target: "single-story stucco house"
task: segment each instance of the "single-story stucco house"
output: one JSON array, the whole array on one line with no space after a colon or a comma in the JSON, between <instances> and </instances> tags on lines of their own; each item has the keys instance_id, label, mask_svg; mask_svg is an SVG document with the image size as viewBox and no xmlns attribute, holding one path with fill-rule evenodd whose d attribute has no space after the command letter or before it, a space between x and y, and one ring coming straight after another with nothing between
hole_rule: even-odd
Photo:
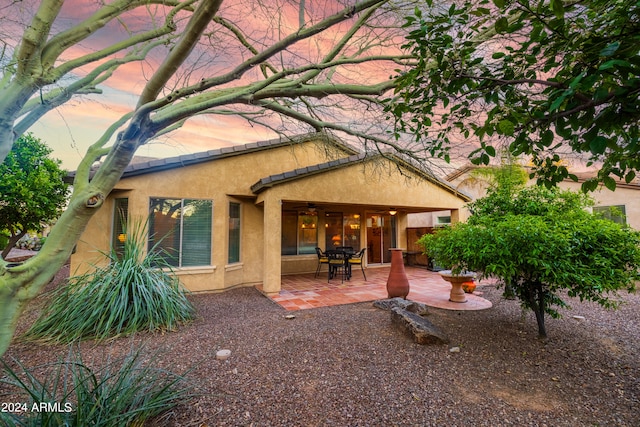
<instances>
[{"instance_id":1,"label":"single-story stucco house","mask_svg":"<svg viewBox=\"0 0 640 427\"><path fill-rule=\"evenodd\" d=\"M71 258L71 272L80 273L107 261L100 253L119 246L129 222L148 220L148 247L160 246L184 285L191 291L219 291L235 287L262 284L263 291L269 294L280 292L282 275L315 272L317 265L316 247L348 246L367 249L365 263L369 266L389 263L391 247L406 247L407 216L411 213L449 210L453 221L460 220L459 212L470 199L450 185L394 154L383 155L359 152L351 146L324 134L310 134L290 139L277 139L130 165L101 208L90 221Z\"/></svg>"}]
</instances>

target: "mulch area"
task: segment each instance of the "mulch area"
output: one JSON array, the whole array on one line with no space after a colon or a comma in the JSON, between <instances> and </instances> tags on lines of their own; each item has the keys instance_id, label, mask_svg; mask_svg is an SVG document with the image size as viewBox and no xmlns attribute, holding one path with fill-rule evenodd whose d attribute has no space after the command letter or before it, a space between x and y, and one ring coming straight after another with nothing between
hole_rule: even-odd
<instances>
[{"instance_id":1,"label":"mulch area","mask_svg":"<svg viewBox=\"0 0 640 427\"><path fill-rule=\"evenodd\" d=\"M499 290L485 285L482 296L493 302L492 309L466 312L432 309L428 318L451 338L448 345L420 346L392 322L389 313L364 303L296 311L294 319L285 318L289 313L251 287L216 294L192 295L198 314L197 319L173 333L144 333L103 344L85 342L80 345L85 362L98 366L109 358L141 347L149 363L187 375L196 395L153 423L160 426L516 426L639 426L640 418L640 294L625 295L621 309L610 312L596 305L568 299L572 308L561 310L563 319L547 318L548 340L539 340L534 315L521 310L517 301L503 299ZM14 342L3 359L13 365L13 358L30 367L64 358L68 353L68 347ZM38 313L47 296L41 296L29 306L18 328L22 332ZM225 361L215 359L217 350L228 349L232 355ZM59 273L58 281L69 271Z\"/></svg>"}]
</instances>

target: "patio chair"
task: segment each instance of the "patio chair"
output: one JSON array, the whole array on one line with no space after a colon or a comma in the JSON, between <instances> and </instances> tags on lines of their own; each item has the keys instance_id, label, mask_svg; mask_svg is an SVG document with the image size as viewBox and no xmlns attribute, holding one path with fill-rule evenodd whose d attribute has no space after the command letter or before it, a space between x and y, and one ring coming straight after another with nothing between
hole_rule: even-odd
<instances>
[{"instance_id":1,"label":"patio chair","mask_svg":"<svg viewBox=\"0 0 640 427\"><path fill-rule=\"evenodd\" d=\"M328 281L339 276L341 277L341 281L344 282L345 277L348 278L348 271L344 252L335 250L327 250L326 254L329 260L329 268Z\"/></svg>"},{"instance_id":2,"label":"patio chair","mask_svg":"<svg viewBox=\"0 0 640 427\"><path fill-rule=\"evenodd\" d=\"M360 265L365 281L367 280L365 272L363 266L364 255L366 250L366 248L362 248L359 252L348 259L348 261L350 265L350 267L354 265Z\"/></svg>"},{"instance_id":3,"label":"patio chair","mask_svg":"<svg viewBox=\"0 0 640 427\"><path fill-rule=\"evenodd\" d=\"M329 265L329 259L325 253L318 247L315 248L318 258L318 263L316 272L314 277L317 278L320 272L321 268L322 265L325 264Z\"/></svg>"}]
</instances>

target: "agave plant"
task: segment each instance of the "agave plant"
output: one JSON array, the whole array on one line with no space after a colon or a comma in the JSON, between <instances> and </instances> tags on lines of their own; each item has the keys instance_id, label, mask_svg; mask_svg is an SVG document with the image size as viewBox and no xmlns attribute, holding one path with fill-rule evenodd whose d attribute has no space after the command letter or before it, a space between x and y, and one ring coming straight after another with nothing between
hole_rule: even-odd
<instances>
[{"instance_id":1,"label":"agave plant","mask_svg":"<svg viewBox=\"0 0 640 427\"><path fill-rule=\"evenodd\" d=\"M0 379L0 387L11 395L11 402L21 402L7 411L0 412L0 425L25 427L92 426L110 427L123 426L140 426L179 404L192 395L192 391L183 376L151 367L142 363L140 350L134 350L119 359L107 360L101 368L93 368L84 363L78 349L70 348L68 360L29 369L14 359L15 369L3 360L4 374ZM47 373L42 376L38 374L43 371Z\"/></svg>"},{"instance_id":2,"label":"agave plant","mask_svg":"<svg viewBox=\"0 0 640 427\"><path fill-rule=\"evenodd\" d=\"M157 246L144 251L147 228L147 222L138 222L123 233L123 244L118 253L114 250L104 254L109 260L109 265L102 267L96 266L94 271L69 278L68 283L54 290L50 300L29 330L23 335L23 339L53 343L68 343L78 340L93 339L101 341L142 331L174 330L179 324L191 320L196 310L186 296L188 291L183 288L170 266L165 262Z\"/></svg>"}]
</instances>

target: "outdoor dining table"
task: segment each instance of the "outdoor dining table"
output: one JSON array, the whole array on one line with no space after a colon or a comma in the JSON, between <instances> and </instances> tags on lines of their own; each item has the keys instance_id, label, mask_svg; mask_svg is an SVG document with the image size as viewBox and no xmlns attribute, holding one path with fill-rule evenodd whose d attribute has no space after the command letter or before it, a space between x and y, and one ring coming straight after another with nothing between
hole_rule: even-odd
<instances>
[{"instance_id":1,"label":"outdoor dining table","mask_svg":"<svg viewBox=\"0 0 640 427\"><path fill-rule=\"evenodd\" d=\"M336 276L338 268L341 267L343 268L342 278L346 277L349 281L351 277L351 266L348 260L357 252L351 247L339 247L335 249L326 250L325 253L329 259L328 280L330 280ZM331 263L332 260L341 260L343 263Z\"/></svg>"}]
</instances>

